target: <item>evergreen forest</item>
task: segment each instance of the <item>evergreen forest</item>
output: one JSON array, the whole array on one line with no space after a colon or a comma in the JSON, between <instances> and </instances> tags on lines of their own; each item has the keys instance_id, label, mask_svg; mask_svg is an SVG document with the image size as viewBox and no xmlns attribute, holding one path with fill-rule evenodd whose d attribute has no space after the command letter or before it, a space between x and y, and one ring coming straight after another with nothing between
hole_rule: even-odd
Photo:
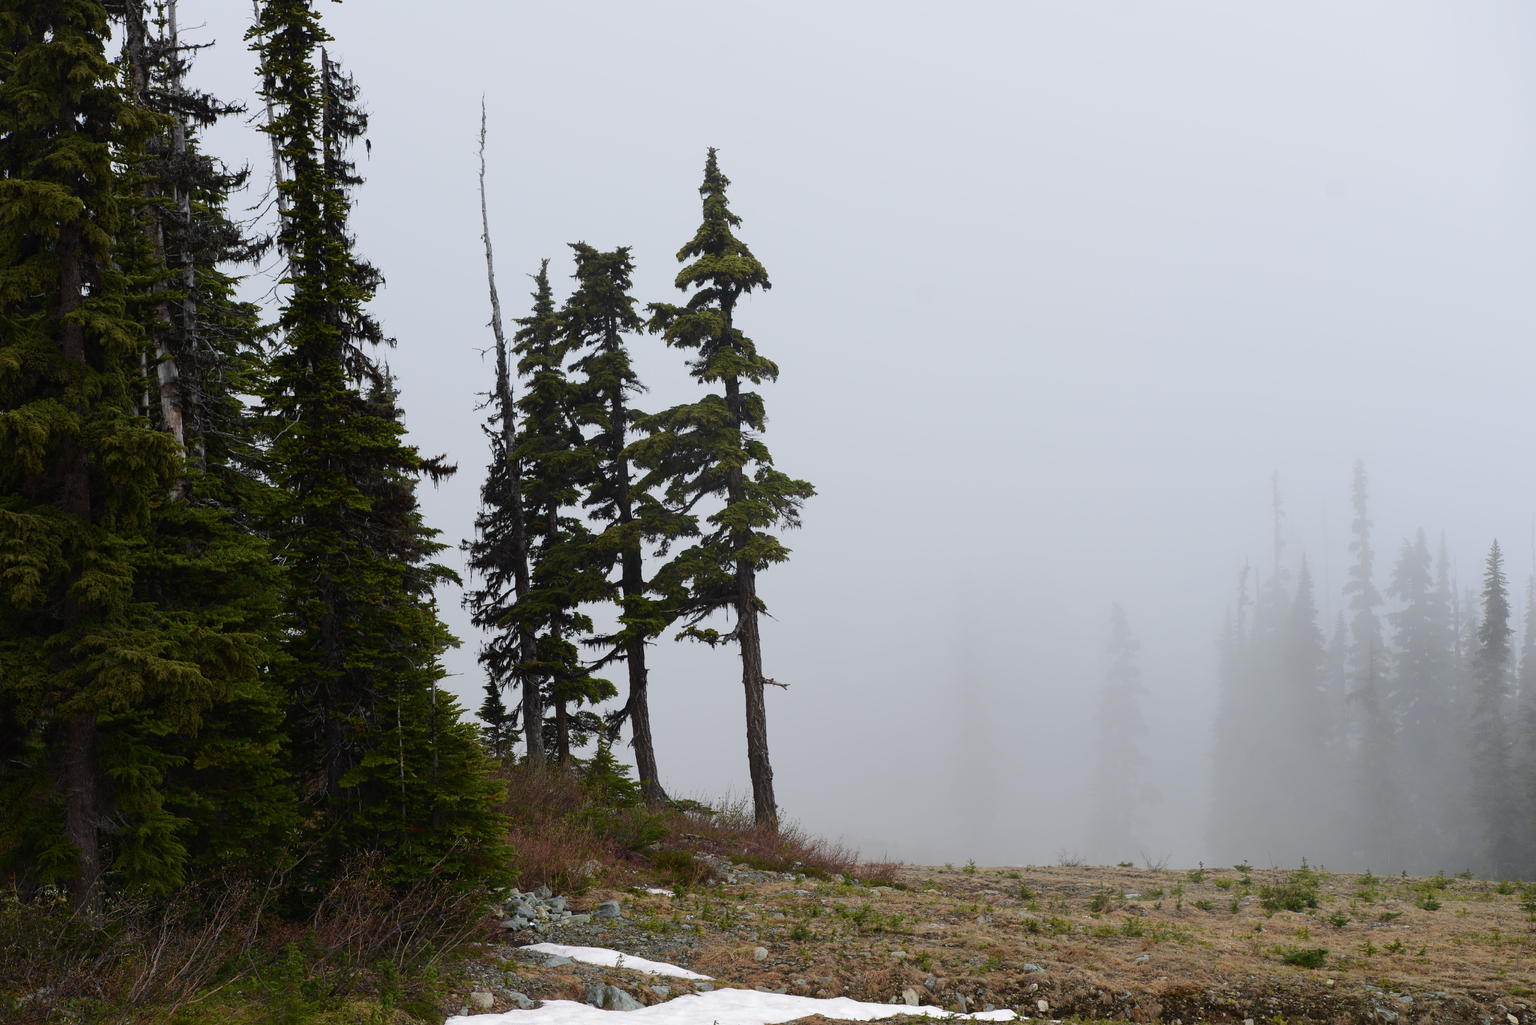
<instances>
[{"instance_id":1,"label":"evergreen forest","mask_svg":"<svg viewBox=\"0 0 1536 1025\"><path fill-rule=\"evenodd\" d=\"M740 238L716 151L704 155L698 227L679 226L677 295L646 303L632 295L630 249L569 245L573 287L558 299L547 259L504 323L488 215L483 238L491 332L494 370L480 385L489 453L473 537L447 539L423 519L418 490L469 468L414 448L387 353L397 342L371 308L384 274L361 255L350 224L370 122L360 86L334 56L321 2L260 0L245 38L261 105L251 112L198 88L198 46L182 40L176 1L21 0L0 10L0 752L0 874L23 900L58 892L83 921L100 921L124 900L164 900L230 872L277 872L280 906L302 916L364 859L380 885L401 893L428 883L471 890L508 881L512 863L504 814L504 771L576 772L578 751L597 743L596 764L621 779L607 745L632 742L641 797L654 808L669 801L651 734L647 649L675 636L739 654L754 822L772 833L779 815L767 738L759 576L790 554L782 540L814 488L776 468L765 441L765 386L779 371L748 334L739 300L770 287L769 273ZM443 686L443 653L456 643L436 605L439 584L459 581L442 553L461 543L467 557L466 604L483 637L484 700L477 724ZM270 147L269 216L242 219L234 198L267 171L231 165L203 145L211 126L245 117ZM631 346L671 348L696 397L666 409L642 409ZM277 286L253 301L241 281L261 262L279 267ZM488 210L482 127L481 210Z\"/></svg>"}]
</instances>

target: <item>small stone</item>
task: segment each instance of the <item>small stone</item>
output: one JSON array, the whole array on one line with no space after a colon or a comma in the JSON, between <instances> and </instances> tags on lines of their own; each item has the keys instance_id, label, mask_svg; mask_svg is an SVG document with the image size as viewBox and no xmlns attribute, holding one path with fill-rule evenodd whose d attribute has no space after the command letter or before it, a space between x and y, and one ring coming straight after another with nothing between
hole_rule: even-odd
<instances>
[{"instance_id":1,"label":"small stone","mask_svg":"<svg viewBox=\"0 0 1536 1025\"><path fill-rule=\"evenodd\" d=\"M919 1003L919 997L915 989L909 987L903 990L901 994L901 999L907 1006L917 1006Z\"/></svg>"},{"instance_id":2,"label":"small stone","mask_svg":"<svg viewBox=\"0 0 1536 1025\"><path fill-rule=\"evenodd\" d=\"M958 995L955 1000L955 1009L957 1013L964 1014L968 1013L968 999L963 995Z\"/></svg>"},{"instance_id":3,"label":"small stone","mask_svg":"<svg viewBox=\"0 0 1536 1025\"><path fill-rule=\"evenodd\" d=\"M657 984L649 987L650 992L661 998L666 998L670 996L671 988L664 984Z\"/></svg>"},{"instance_id":4,"label":"small stone","mask_svg":"<svg viewBox=\"0 0 1536 1025\"><path fill-rule=\"evenodd\" d=\"M1030 983L1027 988L1027 992L1033 993L1038 991L1039 987L1039 983Z\"/></svg>"},{"instance_id":5,"label":"small stone","mask_svg":"<svg viewBox=\"0 0 1536 1025\"><path fill-rule=\"evenodd\" d=\"M480 1011L489 1011L494 1005L495 1000L492 993L485 991L475 991L468 994L468 1003L471 1008Z\"/></svg>"},{"instance_id":6,"label":"small stone","mask_svg":"<svg viewBox=\"0 0 1536 1025\"><path fill-rule=\"evenodd\" d=\"M1042 973L1046 971L1043 967L1033 963L1026 963L1021 966L1021 970L1027 973Z\"/></svg>"},{"instance_id":7,"label":"small stone","mask_svg":"<svg viewBox=\"0 0 1536 1025\"><path fill-rule=\"evenodd\" d=\"M753 954L754 960L761 962L765 961L768 957L769 953L766 948L759 946L754 949Z\"/></svg>"},{"instance_id":8,"label":"small stone","mask_svg":"<svg viewBox=\"0 0 1536 1025\"><path fill-rule=\"evenodd\" d=\"M579 875L589 878L596 876L602 869L602 863L594 859L589 859L580 866L577 871Z\"/></svg>"},{"instance_id":9,"label":"small stone","mask_svg":"<svg viewBox=\"0 0 1536 1025\"><path fill-rule=\"evenodd\" d=\"M555 896L543 901L544 905L550 912L555 913L564 912L567 908L567 899L563 896Z\"/></svg>"},{"instance_id":10,"label":"small stone","mask_svg":"<svg viewBox=\"0 0 1536 1025\"><path fill-rule=\"evenodd\" d=\"M894 959L905 959L908 955L905 950L894 950L889 953L890 957Z\"/></svg>"},{"instance_id":11,"label":"small stone","mask_svg":"<svg viewBox=\"0 0 1536 1025\"><path fill-rule=\"evenodd\" d=\"M515 918L503 920L500 924L500 928L504 930L514 931L523 927L527 923Z\"/></svg>"},{"instance_id":12,"label":"small stone","mask_svg":"<svg viewBox=\"0 0 1536 1025\"><path fill-rule=\"evenodd\" d=\"M1511 1013L1507 1013L1506 1018L1509 1025L1520 1025L1520 1019L1515 1015Z\"/></svg>"},{"instance_id":13,"label":"small stone","mask_svg":"<svg viewBox=\"0 0 1536 1025\"><path fill-rule=\"evenodd\" d=\"M540 886L533 891L533 895L540 900L552 897L554 893L546 886Z\"/></svg>"},{"instance_id":14,"label":"small stone","mask_svg":"<svg viewBox=\"0 0 1536 1025\"><path fill-rule=\"evenodd\" d=\"M1146 963L1150 961L1150 955L1146 954L1143 954L1133 959L1134 963Z\"/></svg>"},{"instance_id":15,"label":"small stone","mask_svg":"<svg viewBox=\"0 0 1536 1025\"><path fill-rule=\"evenodd\" d=\"M600 903L595 910L594 913L597 918L608 919L616 919L621 917L621 910L619 902L615 900Z\"/></svg>"},{"instance_id":16,"label":"small stone","mask_svg":"<svg viewBox=\"0 0 1536 1025\"><path fill-rule=\"evenodd\" d=\"M923 984L927 989L932 990L937 986L937 980L935 976L930 974L925 979Z\"/></svg>"},{"instance_id":17,"label":"small stone","mask_svg":"<svg viewBox=\"0 0 1536 1025\"><path fill-rule=\"evenodd\" d=\"M569 915L563 922L567 925L582 925L590 923L592 919L592 915L587 913L575 913Z\"/></svg>"},{"instance_id":18,"label":"small stone","mask_svg":"<svg viewBox=\"0 0 1536 1025\"><path fill-rule=\"evenodd\" d=\"M558 967L574 963L573 959L560 955L550 954L546 956L545 965L548 967Z\"/></svg>"},{"instance_id":19,"label":"small stone","mask_svg":"<svg viewBox=\"0 0 1536 1025\"><path fill-rule=\"evenodd\" d=\"M505 994L517 1009L527 1010L532 1009L536 1006L536 1002L523 993L516 991L509 991Z\"/></svg>"},{"instance_id":20,"label":"small stone","mask_svg":"<svg viewBox=\"0 0 1536 1025\"><path fill-rule=\"evenodd\" d=\"M1044 1014L1049 1013L1049 1003L1045 998L1036 999L1036 1007L1039 1013Z\"/></svg>"},{"instance_id":21,"label":"small stone","mask_svg":"<svg viewBox=\"0 0 1536 1025\"><path fill-rule=\"evenodd\" d=\"M714 988L712 983L702 981L694 983L694 988L695 992L711 992Z\"/></svg>"}]
</instances>

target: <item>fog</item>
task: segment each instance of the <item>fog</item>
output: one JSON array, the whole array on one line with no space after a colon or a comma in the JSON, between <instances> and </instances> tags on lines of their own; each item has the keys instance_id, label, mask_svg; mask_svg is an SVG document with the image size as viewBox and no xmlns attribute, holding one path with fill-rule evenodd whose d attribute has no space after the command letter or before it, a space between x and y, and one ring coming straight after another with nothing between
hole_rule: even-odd
<instances>
[{"instance_id":1,"label":"fog","mask_svg":"<svg viewBox=\"0 0 1536 1025\"><path fill-rule=\"evenodd\" d=\"M470 534L487 453L476 396L490 385L490 334L475 179L480 97L489 109L489 200L505 314L525 313L528 275L545 256L563 298L572 241L634 248L640 301L677 301L675 251L695 231L705 147L718 146L744 239L768 268L775 287L746 301L737 320L782 373L765 391L775 464L817 486L789 562L764 574L766 672L791 687L768 692L770 745L784 815L876 858L963 863L1288 861L1303 853L1349 869L1359 850L1331 845L1322 819L1284 823L1295 846L1211 829L1219 641L1246 562L1251 592L1274 573L1271 478L1284 498L1280 567L1292 582L1307 557L1325 637L1344 606L1354 463L1368 470L1377 588L1384 592L1400 542L1421 528L1446 541L1458 593L1480 587L1484 551L1499 538L1522 606L1536 503L1529 462L1536 375L1536 259L1535 10L1518 2L1036 3L452 3L355 2L323 6L337 58L356 76L374 120L355 224L361 250L387 277L375 311L399 344L391 356L413 438L426 453L448 452L460 473L422 498L430 521L454 545ZM671 793L710 799L748 792L739 668L731 652L664 640L655 647L651 701L660 771ZM1139 828L1107 842L1091 839L1110 610L1118 602L1140 644ZM180 13L187 38L218 44L200 56L193 81L259 111L241 6L186 3ZM694 395L680 355L645 335L631 341L653 410ZM463 646L450 655L450 687L475 709L483 680L457 588L439 598ZM209 150L253 163L255 209L271 176L255 129L231 123L210 135ZM1282 779L1295 765L1283 755L1242 772ZM274 287L269 266L250 280L253 295Z\"/></svg>"}]
</instances>

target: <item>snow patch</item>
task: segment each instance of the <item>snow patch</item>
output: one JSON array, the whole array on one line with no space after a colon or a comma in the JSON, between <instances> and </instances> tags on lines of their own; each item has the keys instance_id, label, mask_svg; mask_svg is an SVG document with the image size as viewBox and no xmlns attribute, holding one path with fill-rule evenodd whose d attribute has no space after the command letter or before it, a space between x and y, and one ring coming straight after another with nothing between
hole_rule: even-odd
<instances>
[{"instance_id":1,"label":"snow patch","mask_svg":"<svg viewBox=\"0 0 1536 1025\"><path fill-rule=\"evenodd\" d=\"M711 980L710 976L699 974L678 966L646 959L605 948L563 945L554 943L536 943L519 948L524 950L566 957L576 961L600 966L621 968L653 974L693 980Z\"/></svg>"},{"instance_id":2,"label":"snow patch","mask_svg":"<svg viewBox=\"0 0 1536 1025\"><path fill-rule=\"evenodd\" d=\"M605 1010L573 1001L551 1000L536 1009L448 1018L447 1025L613 1025L612 1018L621 1016L638 1025L772 1025L818 1014L833 1019L868 1021L902 1014L970 1021L1011 1021L1018 1018L1014 1011L1005 1009L966 1015L954 1014L937 1007L868 1003L846 998L817 998L735 989L722 989L704 993L690 994L662 1003L627 1012ZM565 947L562 951L593 949ZM558 946L553 944L538 944L540 948Z\"/></svg>"}]
</instances>

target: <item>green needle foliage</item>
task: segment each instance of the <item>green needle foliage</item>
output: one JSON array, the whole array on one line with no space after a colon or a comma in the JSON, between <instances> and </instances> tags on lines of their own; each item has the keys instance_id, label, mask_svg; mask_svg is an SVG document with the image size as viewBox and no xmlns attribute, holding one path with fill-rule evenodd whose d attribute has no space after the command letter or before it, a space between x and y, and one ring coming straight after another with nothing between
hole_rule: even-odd
<instances>
[{"instance_id":1,"label":"green needle foliage","mask_svg":"<svg viewBox=\"0 0 1536 1025\"><path fill-rule=\"evenodd\" d=\"M698 530L693 516L667 509L633 472L628 449L641 414L630 404L631 397L644 389L633 368L626 337L645 327L629 293L634 266L627 246L603 253L584 243L574 243L576 288L561 311L563 337L574 357L572 368L580 377L576 385L576 420L592 432L584 441L593 458L586 484L585 506L600 528L591 543L591 557L609 574L616 565L619 573L604 595L619 606L619 628L591 642L608 650L598 660L599 667L622 657L628 674L628 695L624 707L608 718L614 731L627 719L631 727L640 785L648 802L666 799L659 778L650 724L646 646L674 621L672 604L656 594L645 575L643 548L648 541L666 543Z\"/></svg>"},{"instance_id":2,"label":"green needle foliage","mask_svg":"<svg viewBox=\"0 0 1536 1025\"><path fill-rule=\"evenodd\" d=\"M275 551L286 568L284 676L290 691L288 728L323 865L333 866L359 849L383 851L397 879L417 879L435 867L449 875L492 872L500 854L491 783L473 732L458 721L458 708L435 687L443 673L438 656L453 640L438 619L431 597L434 586L453 575L433 559L443 547L423 522L414 494L417 480L453 472L407 445L392 380L370 351L387 339L367 308L381 279L378 271L356 256L349 229L350 189L361 182L345 153L367 131L354 84L321 49L329 37L307 0L268 0L252 32L261 61L262 93L274 112L267 130L286 173L279 185L282 215L278 243L288 260L288 294L277 323L283 336L262 395L270 439L269 473L283 493L269 522Z\"/></svg>"},{"instance_id":3,"label":"green needle foliage","mask_svg":"<svg viewBox=\"0 0 1536 1025\"><path fill-rule=\"evenodd\" d=\"M600 730L601 721L594 713L573 711L573 706L594 705L617 693L609 681L596 677L581 656L579 642L592 631L592 621L581 608L606 594L604 567L593 560L592 533L577 515L584 482L592 477L594 451L584 444L574 410L579 397L564 368L570 349L554 307L545 262L535 277L534 307L529 317L521 319L513 342L525 388L518 405L520 425L516 456L523 473L522 499L531 575L529 591L510 609L509 621L535 638L525 669L543 681L552 716L545 725L559 764L571 766L573 746L579 747Z\"/></svg>"},{"instance_id":4,"label":"green needle foliage","mask_svg":"<svg viewBox=\"0 0 1536 1025\"><path fill-rule=\"evenodd\" d=\"M0 368L0 746L0 860L26 880L67 882L78 909L94 916L106 888L165 894L186 882L189 864L278 831L286 820L271 697L258 675L266 650L260 635L271 600L261 546L240 535L223 513L183 501L185 468L175 436L159 431L140 405L152 344L134 289L166 276L142 229L144 191L125 170L143 163L146 141L165 121L126 102L103 52L109 24L100 2L39 2L10 4L0 16Z\"/></svg>"},{"instance_id":5,"label":"green needle foliage","mask_svg":"<svg viewBox=\"0 0 1536 1025\"><path fill-rule=\"evenodd\" d=\"M748 759L753 785L755 819L761 825L776 826L778 816L767 744L759 618L765 607L755 590L758 571L787 559L790 551L771 530L798 526L801 506L815 488L776 469L761 437L767 419L762 395L743 386L775 381L779 370L734 323L735 307L742 296L771 286L765 268L732 232L741 222L727 204L728 179L719 171L715 149L709 149L701 188L703 220L692 240L677 253L685 265L676 278L677 288L693 292L686 305L652 304L650 326L671 346L695 351L690 372L700 384L717 389L695 402L673 407L646 419L642 427L650 436L632 445L633 458L649 472L643 486L661 485L670 506L689 512L707 498L722 502L698 540L677 554L657 578L664 591L673 596L685 625L684 635L712 644L737 643L741 654L747 707ZM699 625L708 617L723 610L734 614L734 626L726 633Z\"/></svg>"}]
</instances>

